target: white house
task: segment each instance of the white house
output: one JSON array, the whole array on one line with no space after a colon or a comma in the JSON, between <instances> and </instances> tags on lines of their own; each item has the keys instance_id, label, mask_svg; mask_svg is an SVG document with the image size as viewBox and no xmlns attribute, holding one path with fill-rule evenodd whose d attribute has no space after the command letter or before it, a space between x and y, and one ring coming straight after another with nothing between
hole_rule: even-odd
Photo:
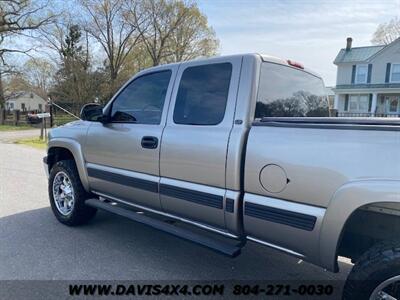
<instances>
[{"instance_id":1,"label":"white house","mask_svg":"<svg viewBox=\"0 0 400 300\"><path fill-rule=\"evenodd\" d=\"M333 62L337 67L337 75L336 86L334 89L335 95L334 108L338 110L338 116L361 116L400 117L400 38L387 45L359 47L352 47L352 39L347 37L347 43L346 48L341 49Z\"/></svg>"},{"instance_id":2,"label":"white house","mask_svg":"<svg viewBox=\"0 0 400 300\"><path fill-rule=\"evenodd\" d=\"M43 111L45 110L46 100L32 92L22 91L20 92L14 93L6 97L5 105L6 109L11 110L31 111L34 110Z\"/></svg>"}]
</instances>

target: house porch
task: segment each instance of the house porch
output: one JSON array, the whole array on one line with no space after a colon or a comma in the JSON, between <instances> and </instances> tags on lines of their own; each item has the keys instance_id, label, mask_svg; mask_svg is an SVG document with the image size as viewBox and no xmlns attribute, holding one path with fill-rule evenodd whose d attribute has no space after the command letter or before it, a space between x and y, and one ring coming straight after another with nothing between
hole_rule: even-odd
<instances>
[{"instance_id":1,"label":"house porch","mask_svg":"<svg viewBox=\"0 0 400 300\"><path fill-rule=\"evenodd\" d=\"M371 92L357 91L346 91L342 93L335 91L334 109L336 109L339 117L400 117L400 90L396 91L375 91Z\"/></svg>"}]
</instances>

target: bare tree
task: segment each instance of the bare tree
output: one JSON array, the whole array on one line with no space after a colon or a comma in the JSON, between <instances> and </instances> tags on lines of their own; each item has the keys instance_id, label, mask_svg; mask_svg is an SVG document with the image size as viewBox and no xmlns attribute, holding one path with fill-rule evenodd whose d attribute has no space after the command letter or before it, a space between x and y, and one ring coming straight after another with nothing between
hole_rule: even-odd
<instances>
[{"instance_id":1,"label":"bare tree","mask_svg":"<svg viewBox=\"0 0 400 300\"><path fill-rule=\"evenodd\" d=\"M182 22L172 33L168 43L171 51L171 57L167 60L178 62L193 59L200 56L209 56L216 55L219 44L219 42L212 27L209 27L206 16L202 14L196 4L192 4L186 5L182 2L178 2L174 4L177 10L187 10L188 12Z\"/></svg>"},{"instance_id":2,"label":"bare tree","mask_svg":"<svg viewBox=\"0 0 400 300\"><path fill-rule=\"evenodd\" d=\"M39 30L40 34L39 38L41 42L42 47L47 49L43 53L47 54L51 60L56 64L58 64L64 60L63 51L67 47L66 42L66 38L68 35L71 27L75 25L72 18L68 12L63 12L58 17L56 21L46 26L42 26Z\"/></svg>"},{"instance_id":3,"label":"bare tree","mask_svg":"<svg viewBox=\"0 0 400 300\"><path fill-rule=\"evenodd\" d=\"M85 30L100 44L106 55L107 59L107 67L109 72L111 87L110 91L113 92L115 89L115 82L121 69L129 55L137 44L139 39L139 35L136 26L127 23L124 16L125 8L125 4L134 9L136 3L132 0L80 0L81 5L89 16L88 20L85 25ZM138 24L141 24L139 16L138 18Z\"/></svg>"},{"instance_id":4,"label":"bare tree","mask_svg":"<svg viewBox=\"0 0 400 300\"><path fill-rule=\"evenodd\" d=\"M73 5L79 9L79 15L72 15L64 4L61 11L57 11L60 6L50 7L58 13L50 13L47 0L0 0L0 101L2 98L1 75L14 73L13 83L28 82L33 89L44 95L50 93L55 100L75 105L86 103L98 98L105 100L133 73L150 66L171 62L192 59L199 56L207 56L215 54L218 47L218 41L213 30L208 24L206 16L201 13L194 0L73 0ZM20 71L16 67L19 63L11 63L14 58L13 52L33 54L31 58ZM11 47L14 35L22 36L16 41L26 41L26 50L19 47ZM33 44L42 50L39 57L32 57L39 52L30 52ZM40 36L40 41L25 38ZM24 86L20 84L13 84L14 87ZM51 61L43 56L48 54ZM10 68L6 69L6 59ZM92 61L100 62L99 66ZM7 57L7 53L13 54Z\"/></svg>"},{"instance_id":5,"label":"bare tree","mask_svg":"<svg viewBox=\"0 0 400 300\"><path fill-rule=\"evenodd\" d=\"M130 9L130 13L127 21L137 28L140 33L141 40L144 44L146 49L152 60L154 66L158 65L171 54L168 42L174 30L176 30L182 23L188 11L186 10L175 9L176 2L173 3L166 0L143 0L140 4ZM138 16L140 14L145 21L140 23Z\"/></svg>"},{"instance_id":6,"label":"bare tree","mask_svg":"<svg viewBox=\"0 0 400 300\"><path fill-rule=\"evenodd\" d=\"M155 66L165 62L180 61L194 58L198 56L206 56L211 54L215 54L218 44L213 29L208 26L206 17L200 11L195 3L190 1L176 0L142 0L139 5L129 9L127 21L138 29L143 43L152 60L152 64ZM142 18L139 23L138 14Z\"/></svg>"},{"instance_id":7,"label":"bare tree","mask_svg":"<svg viewBox=\"0 0 400 300\"><path fill-rule=\"evenodd\" d=\"M373 44L380 45L385 45L389 44L395 40L400 37L400 20L397 16L388 22L379 25L374 33L371 41Z\"/></svg>"},{"instance_id":8,"label":"bare tree","mask_svg":"<svg viewBox=\"0 0 400 300\"><path fill-rule=\"evenodd\" d=\"M3 83L4 85L4 91L8 94L16 93L22 91L31 90L32 87L23 74L19 72L17 72L13 74L9 74L5 79Z\"/></svg>"},{"instance_id":9,"label":"bare tree","mask_svg":"<svg viewBox=\"0 0 400 300\"><path fill-rule=\"evenodd\" d=\"M20 35L28 35L42 26L52 21L54 16L47 13L46 9L48 6L48 2L44 1L34 3L28 0L0 0L0 106L4 106L4 94L2 86L2 75L7 74L10 68L7 64L5 57L6 54L11 53L23 53L27 54L33 48L21 49L12 47L10 41L13 36Z\"/></svg>"},{"instance_id":10,"label":"bare tree","mask_svg":"<svg viewBox=\"0 0 400 300\"><path fill-rule=\"evenodd\" d=\"M10 65L5 68L7 69L3 68L2 77L2 81L0 81L1 87L1 91L5 94L11 94L19 91L32 89L30 84L26 79L24 75L21 71L14 67Z\"/></svg>"},{"instance_id":11,"label":"bare tree","mask_svg":"<svg viewBox=\"0 0 400 300\"><path fill-rule=\"evenodd\" d=\"M55 66L47 60L43 58L31 58L24 64L23 71L24 76L25 75L26 79L32 86L36 93L42 97L42 98L46 99L50 88L53 82L55 73Z\"/></svg>"}]
</instances>

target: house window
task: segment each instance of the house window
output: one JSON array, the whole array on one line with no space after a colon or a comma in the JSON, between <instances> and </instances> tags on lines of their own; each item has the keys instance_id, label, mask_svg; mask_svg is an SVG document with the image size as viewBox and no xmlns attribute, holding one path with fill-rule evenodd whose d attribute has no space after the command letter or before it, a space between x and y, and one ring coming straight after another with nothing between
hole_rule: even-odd
<instances>
[{"instance_id":1,"label":"house window","mask_svg":"<svg viewBox=\"0 0 400 300\"><path fill-rule=\"evenodd\" d=\"M347 94L345 99L344 106L344 111L348 111L349 109L349 99Z\"/></svg>"},{"instance_id":2,"label":"house window","mask_svg":"<svg viewBox=\"0 0 400 300\"><path fill-rule=\"evenodd\" d=\"M349 110L347 111L354 112L368 112L369 110L369 95L365 94L361 95L350 95L349 98Z\"/></svg>"},{"instance_id":3,"label":"house window","mask_svg":"<svg viewBox=\"0 0 400 300\"><path fill-rule=\"evenodd\" d=\"M366 112L368 112L369 103L369 99L368 95L360 95L359 100L359 111Z\"/></svg>"},{"instance_id":4,"label":"house window","mask_svg":"<svg viewBox=\"0 0 400 300\"><path fill-rule=\"evenodd\" d=\"M389 112L397 112L398 102L398 100L397 99L393 99L390 101Z\"/></svg>"},{"instance_id":5,"label":"house window","mask_svg":"<svg viewBox=\"0 0 400 300\"><path fill-rule=\"evenodd\" d=\"M350 102L349 109L351 111L357 111L358 109L358 95L351 95L349 99L350 99L349 102Z\"/></svg>"},{"instance_id":6,"label":"house window","mask_svg":"<svg viewBox=\"0 0 400 300\"><path fill-rule=\"evenodd\" d=\"M38 104L38 109L41 113L42 111L42 104Z\"/></svg>"},{"instance_id":7,"label":"house window","mask_svg":"<svg viewBox=\"0 0 400 300\"><path fill-rule=\"evenodd\" d=\"M386 105L386 109L387 113L397 113L399 110L399 106L400 102L398 97L394 96L387 96L386 98L385 96Z\"/></svg>"},{"instance_id":8,"label":"house window","mask_svg":"<svg viewBox=\"0 0 400 300\"><path fill-rule=\"evenodd\" d=\"M355 83L361 84L359 83L365 83L367 82L368 70L368 65L358 65L356 66L356 70Z\"/></svg>"},{"instance_id":9,"label":"house window","mask_svg":"<svg viewBox=\"0 0 400 300\"><path fill-rule=\"evenodd\" d=\"M400 82L400 64L392 64L391 67L391 76L390 81L393 82Z\"/></svg>"},{"instance_id":10,"label":"house window","mask_svg":"<svg viewBox=\"0 0 400 300\"><path fill-rule=\"evenodd\" d=\"M22 111L26 111L26 108L25 103L21 103L21 109Z\"/></svg>"}]
</instances>

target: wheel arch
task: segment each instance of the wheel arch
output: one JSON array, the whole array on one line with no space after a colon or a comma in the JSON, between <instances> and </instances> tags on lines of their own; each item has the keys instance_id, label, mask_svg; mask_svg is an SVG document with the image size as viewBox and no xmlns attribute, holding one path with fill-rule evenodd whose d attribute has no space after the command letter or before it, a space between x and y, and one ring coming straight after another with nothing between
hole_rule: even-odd
<instances>
[{"instance_id":1,"label":"wheel arch","mask_svg":"<svg viewBox=\"0 0 400 300\"><path fill-rule=\"evenodd\" d=\"M363 207L367 205L382 203L391 203L400 204L400 181L396 180L361 180L348 183L344 185L335 193L330 202L326 211L323 222L320 234L320 265L331 271L338 272L338 267L337 259L340 243L347 225L356 212Z\"/></svg>"},{"instance_id":2,"label":"wheel arch","mask_svg":"<svg viewBox=\"0 0 400 300\"><path fill-rule=\"evenodd\" d=\"M65 138L54 138L49 141L48 150L47 149L48 161L47 160L49 171L54 163L60 160L65 159L73 159L76 165L81 182L86 191L89 192L89 185L87 173L85 166L85 162L82 151L81 146L77 141L71 139Z\"/></svg>"}]
</instances>

